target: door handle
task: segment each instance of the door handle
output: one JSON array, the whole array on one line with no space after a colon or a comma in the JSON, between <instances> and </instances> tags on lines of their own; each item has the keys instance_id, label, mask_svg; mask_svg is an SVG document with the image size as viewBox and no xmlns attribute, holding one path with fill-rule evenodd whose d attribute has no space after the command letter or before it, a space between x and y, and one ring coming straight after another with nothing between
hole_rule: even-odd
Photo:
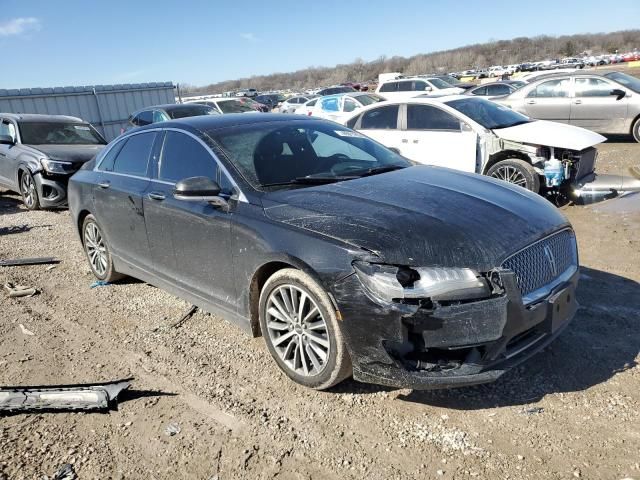
<instances>
[{"instance_id":1,"label":"door handle","mask_svg":"<svg viewBox=\"0 0 640 480\"><path fill-rule=\"evenodd\" d=\"M574 104L582 104L582 100L578 100L580 99L576 100L575 99Z\"/></svg>"},{"instance_id":2,"label":"door handle","mask_svg":"<svg viewBox=\"0 0 640 480\"><path fill-rule=\"evenodd\" d=\"M402 141L401 139L402 143L408 143L408 139L402 139Z\"/></svg>"},{"instance_id":3,"label":"door handle","mask_svg":"<svg viewBox=\"0 0 640 480\"><path fill-rule=\"evenodd\" d=\"M151 192L147 195L148 197L149 198L155 200L160 201L164 200L166 197L164 194L156 192Z\"/></svg>"},{"instance_id":4,"label":"door handle","mask_svg":"<svg viewBox=\"0 0 640 480\"><path fill-rule=\"evenodd\" d=\"M110 187L110 183L109 181L105 181L103 182L99 182L98 185L100 188L105 189L109 188Z\"/></svg>"},{"instance_id":5,"label":"door handle","mask_svg":"<svg viewBox=\"0 0 640 480\"><path fill-rule=\"evenodd\" d=\"M536 104L536 101L534 100L529 100L525 103L527 104L531 104L529 105Z\"/></svg>"}]
</instances>

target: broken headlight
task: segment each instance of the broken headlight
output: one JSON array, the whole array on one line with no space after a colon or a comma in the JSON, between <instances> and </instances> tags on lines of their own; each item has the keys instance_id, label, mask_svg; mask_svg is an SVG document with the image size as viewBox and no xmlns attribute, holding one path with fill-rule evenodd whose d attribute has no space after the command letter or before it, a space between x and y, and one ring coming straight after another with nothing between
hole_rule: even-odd
<instances>
[{"instance_id":1,"label":"broken headlight","mask_svg":"<svg viewBox=\"0 0 640 480\"><path fill-rule=\"evenodd\" d=\"M357 261L354 266L358 277L363 285L372 296L383 301L390 302L405 299L425 299L445 301L480 299L489 297L491 293L488 282L472 269L462 268L429 267L413 268L379 264L371 264Z\"/></svg>"},{"instance_id":2,"label":"broken headlight","mask_svg":"<svg viewBox=\"0 0 640 480\"><path fill-rule=\"evenodd\" d=\"M49 173L53 173L62 174L69 173L71 168L73 164L72 162L64 161L52 160L43 158L39 160L43 169Z\"/></svg>"}]
</instances>

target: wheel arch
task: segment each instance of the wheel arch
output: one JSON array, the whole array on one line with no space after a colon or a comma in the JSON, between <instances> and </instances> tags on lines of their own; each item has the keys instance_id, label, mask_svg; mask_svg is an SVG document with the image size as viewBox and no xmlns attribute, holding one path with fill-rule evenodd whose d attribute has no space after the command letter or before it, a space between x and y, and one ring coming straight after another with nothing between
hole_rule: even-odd
<instances>
[{"instance_id":1,"label":"wheel arch","mask_svg":"<svg viewBox=\"0 0 640 480\"><path fill-rule=\"evenodd\" d=\"M249 286L249 315L251 332L253 337L258 337L262 336L259 319L259 306L260 296L263 287L269 278L277 272L284 269L290 268L302 271L309 275L316 282L324 289L323 283L319 279L315 271L307 264L301 260L293 257L285 256L286 257L274 259L264 263L258 267L252 276ZM335 301L332 295L327 291L331 302L335 305Z\"/></svg>"},{"instance_id":2,"label":"wheel arch","mask_svg":"<svg viewBox=\"0 0 640 480\"><path fill-rule=\"evenodd\" d=\"M483 168L482 174L486 175L489 169L497 163L504 160L512 159L512 158L521 160L525 161L530 164L533 165L530 157L525 153L515 150L504 150L494 154L489 157L489 159Z\"/></svg>"}]
</instances>

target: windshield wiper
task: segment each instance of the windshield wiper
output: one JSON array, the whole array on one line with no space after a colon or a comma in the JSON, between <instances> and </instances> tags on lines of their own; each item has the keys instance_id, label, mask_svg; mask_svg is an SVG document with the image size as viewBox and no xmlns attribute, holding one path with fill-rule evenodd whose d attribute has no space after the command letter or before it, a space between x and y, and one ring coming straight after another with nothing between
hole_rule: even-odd
<instances>
[{"instance_id":1,"label":"windshield wiper","mask_svg":"<svg viewBox=\"0 0 640 480\"><path fill-rule=\"evenodd\" d=\"M350 176L309 176L297 177L288 181L265 184L260 185L263 187L286 186L289 185L319 185L333 183L346 180L350 180L355 179L360 177L356 176L348 175Z\"/></svg>"},{"instance_id":2,"label":"windshield wiper","mask_svg":"<svg viewBox=\"0 0 640 480\"><path fill-rule=\"evenodd\" d=\"M394 164L393 165L389 165L374 167L364 170L360 172L355 172L354 175L361 177L374 175L394 171L408 167L404 165L400 165Z\"/></svg>"}]
</instances>

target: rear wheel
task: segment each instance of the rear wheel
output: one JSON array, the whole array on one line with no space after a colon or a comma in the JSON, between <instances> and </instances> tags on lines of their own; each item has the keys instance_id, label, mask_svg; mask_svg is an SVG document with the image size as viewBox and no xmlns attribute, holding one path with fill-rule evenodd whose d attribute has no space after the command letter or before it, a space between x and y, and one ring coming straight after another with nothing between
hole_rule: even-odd
<instances>
[{"instance_id":1,"label":"rear wheel","mask_svg":"<svg viewBox=\"0 0 640 480\"><path fill-rule=\"evenodd\" d=\"M268 279L262 290L260 297L259 311L261 330L270 353L282 371L297 383L315 389L327 389L337 384L351 375L352 369L349 355L337 321L335 310L326 292L306 273L293 269L282 269Z\"/></svg>"},{"instance_id":2,"label":"rear wheel","mask_svg":"<svg viewBox=\"0 0 640 480\"><path fill-rule=\"evenodd\" d=\"M637 118L632 128L632 133L633 137L636 142L640 143L640 118Z\"/></svg>"},{"instance_id":3,"label":"rear wheel","mask_svg":"<svg viewBox=\"0 0 640 480\"><path fill-rule=\"evenodd\" d=\"M102 281L111 282L121 279L123 275L117 272L114 268L110 250L101 229L93 215L87 215L83 222L82 233L83 246L91 269L95 277Z\"/></svg>"},{"instance_id":4,"label":"rear wheel","mask_svg":"<svg viewBox=\"0 0 640 480\"><path fill-rule=\"evenodd\" d=\"M40 209L40 201L35 181L32 175L29 171L25 171L20 178L20 192L22 196L23 202L27 209L32 210L36 210Z\"/></svg>"},{"instance_id":5,"label":"rear wheel","mask_svg":"<svg viewBox=\"0 0 640 480\"><path fill-rule=\"evenodd\" d=\"M532 165L523 160L517 159L508 159L495 163L487 172L488 176L509 182L527 189L537 194L540 189L540 180L539 176Z\"/></svg>"}]
</instances>

